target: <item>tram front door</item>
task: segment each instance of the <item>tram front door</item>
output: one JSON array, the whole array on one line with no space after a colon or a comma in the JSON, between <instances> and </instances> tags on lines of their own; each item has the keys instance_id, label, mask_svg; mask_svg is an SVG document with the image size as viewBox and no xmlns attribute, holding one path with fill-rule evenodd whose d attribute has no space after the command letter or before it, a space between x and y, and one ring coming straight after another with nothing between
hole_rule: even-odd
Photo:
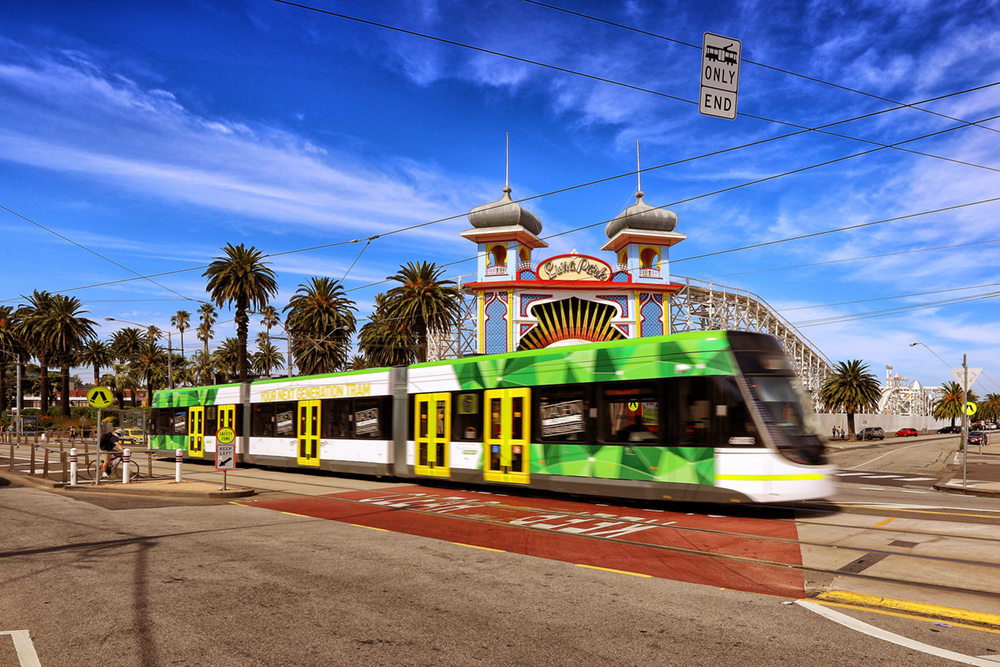
<instances>
[{"instance_id":1,"label":"tram front door","mask_svg":"<svg viewBox=\"0 0 1000 667\"><path fill-rule=\"evenodd\" d=\"M530 428L528 408L530 401L530 390L525 388L491 390L485 391L484 398L486 411L484 479L488 481L526 483L530 482Z\"/></svg>"},{"instance_id":2,"label":"tram front door","mask_svg":"<svg viewBox=\"0 0 1000 667\"><path fill-rule=\"evenodd\" d=\"M436 477L450 477L449 450L451 435L451 393L437 393L435 394L422 394L416 396L415 424L415 474Z\"/></svg>"},{"instance_id":3,"label":"tram front door","mask_svg":"<svg viewBox=\"0 0 1000 667\"><path fill-rule=\"evenodd\" d=\"M320 443L320 420L321 402L318 400L298 401L298 444L297 461L299 465L314 466L318 467L320 463L319 449Z\"/></svg>"},{"instance_id":4,"label":"tram front door","mask_svg":"<svg viewBox=\"0 0 1000 667\"><path fill-rule=\"evenodd\" d=\"M235 419L236 405L222 405L218 407L218 429L227 428L231 428L236 432L240 431L236 428Z\"/></svg>"},{"instance_id":5,"label":"tram front door","mask_svg":"<svg viewBox=\"0 0 1000 667\"><path fill-rule=\"evenodd\" d=\"M188 417L188 456L204 458L204 407L190 407Z\"/></svg>"}]
</instances>

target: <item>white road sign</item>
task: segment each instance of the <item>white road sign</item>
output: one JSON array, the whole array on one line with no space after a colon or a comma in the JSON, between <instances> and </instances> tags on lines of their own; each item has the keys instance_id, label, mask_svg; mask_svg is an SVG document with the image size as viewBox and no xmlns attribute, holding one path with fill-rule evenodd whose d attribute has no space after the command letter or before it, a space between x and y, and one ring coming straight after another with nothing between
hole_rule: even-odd
<instances>
[{"instance_id":1,"label":"white road sign","mask_svg":"<svg viewBox=\"0 0 1000 667\"><path fill-rule=\"evenodd\" d=\"M225 444L216 442L216 450L215 469L221 471L229 471L236 470L235 451L235 442Z\"/></svg>"},{"instance_id":2,"label":"white road sign","mask_svg":"<svg viewBox=\"0 0 1000 667\"><path fill-rule=\"evenodd\" d=\"M960 386L964 383L966 370L968 374L968 384L965 388L971 388L974 383L983 370L982 368L952 368L951 371L956 378Z\"/></svg>"},{"instance_id":3,"label":"white road sign","mask_svg":"<svg viewBox=\"0 0 1000 667\"><path fill-rule=\"evenodd\" d=\"M737 100L741 54L741 41L707 32L703 35L703 46L701 80L699 100L699 109L702 114L733 120L736 116Z\"/></svg>"}]
</instances>

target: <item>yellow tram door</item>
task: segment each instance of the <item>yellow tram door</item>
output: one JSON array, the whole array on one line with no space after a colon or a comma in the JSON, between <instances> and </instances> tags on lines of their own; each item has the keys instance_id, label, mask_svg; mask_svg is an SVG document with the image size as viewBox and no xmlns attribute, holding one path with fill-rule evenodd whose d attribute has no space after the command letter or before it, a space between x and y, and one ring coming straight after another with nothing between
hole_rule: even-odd
<instances>
[{"instance_id":1,"label":"yellow tram door","mask_svg":"<svg viewBox=\"0 0 1000 667\"><path fill-rule=\"evenodd\" d=\"M204 407L190 407L188 417L188 455L192 457L204 457Z\"/></svg>"},{"instance_id":2,"label":"yellow tram door","mask_svg":"<svg viewBox=\"0 0 1000 667\"><path fill-rule=\"evenodd\" d=\"M485 442L484 479L488 481L520 483L528 483L530 479L530 419L529 414L530 392L528 388L488 390L483 396L486 409Z\"/></svg>"},{"instance_id":3,"label":"yellow tram door","mask_svg":"<svg viewBox=\"0 0 1000 667\"><path fill-rule=\"evenodd\" d=\"M297 461L299 465L314 466L318 467L320 463L320 420L321 402L316 400L298 402L298 444Z\"/></svg>"},{"instance_id":4,"label":"yellow tram door","mask_svg":"<svg viewBox=\"0 0 1000 667\"><path fill-rule=\"evenodd\" d=\"M419 475L438 477L450 477L449 447L450 445L451 393L417 394L415 416L415 473Z\"/></svg>"},{"instance_id":5,"label":"yellow tram door","mask_svg":"<svg viewBox=\"0 0 1000 667\"><path fill-rule=\"evenodd\" d=\"M218 407L218 429L227 428L231 428L238 433L239 431L236 426L235 421L235 405L223 405Z\"/></svg>"}]
</instances>

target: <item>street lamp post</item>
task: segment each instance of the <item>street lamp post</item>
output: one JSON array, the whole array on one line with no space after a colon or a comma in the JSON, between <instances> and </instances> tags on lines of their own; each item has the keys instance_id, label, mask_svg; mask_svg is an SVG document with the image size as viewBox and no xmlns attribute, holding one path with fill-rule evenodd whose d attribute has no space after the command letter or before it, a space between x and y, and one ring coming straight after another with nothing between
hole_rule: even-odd
<instances>
[{"instance_id":1,"label":"street lamp post","mask_svg":"<svg viewBox=\"0 0 1000 667\"><path fill-rule=\"evenodd\" d=\"M968 416L966 412L968 377L967 354L963 354L963 376L960 407L962 423L961 432L961 445L963 453L963 487L967 487L968 428ZM911 347L920 345L926 348L947 366L951 368L949 364L932 350L929 346L921 342L915 342L910 344Z\"/></svg>"},{"instance_id":2,"label":"street lamp post","mask_svg":"<svg viewBox=\"0 0 1000 667\"><path fill-rule=\"evenodd\" d=\"M166 332L168 335L168 388L173 389L174 387L172 369L172 341L171 330L167 329ZM144 325L130 321L122 320L106 316L105 321L116 321L134 325L136 326L148 328L148 325Z\"/></svg>"}]
</instances>

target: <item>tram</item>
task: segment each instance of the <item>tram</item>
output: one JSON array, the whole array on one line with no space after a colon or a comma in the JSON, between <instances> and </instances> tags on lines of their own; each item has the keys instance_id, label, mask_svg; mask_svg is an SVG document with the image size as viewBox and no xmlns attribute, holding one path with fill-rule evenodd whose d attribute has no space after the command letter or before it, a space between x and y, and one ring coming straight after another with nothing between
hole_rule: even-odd
<instances>
[{"instance_id":1,"label":"tram","mask_svg":"<svg viewBox=\"0 0 1000 667\"><path fill-rule=\"evenodd\" d=\"M775 338L762 334L728 331L705 331L487 355L398 367L160 391L154 394L151 447L180 451L191 460L215 456L215 435L223 426L235 429L241 463L414 479L449 480L466 484L525 487L563 493L637 499L709 502L773 502L822 498L835 493L834 468L826 462L823 442L789 361Z\"/></svg>"}]
</instances>

